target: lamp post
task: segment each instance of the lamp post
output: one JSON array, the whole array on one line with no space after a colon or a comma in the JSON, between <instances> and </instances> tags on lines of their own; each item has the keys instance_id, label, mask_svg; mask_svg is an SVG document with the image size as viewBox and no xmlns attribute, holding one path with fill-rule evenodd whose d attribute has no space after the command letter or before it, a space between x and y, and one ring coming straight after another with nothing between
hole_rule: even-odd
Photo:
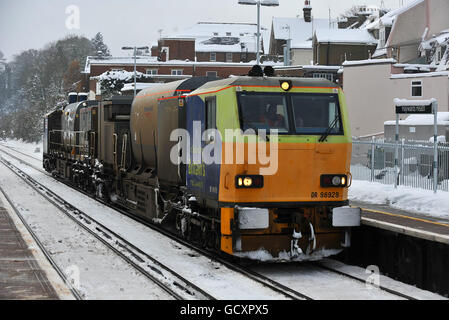
<instances>
[{"instance_id":1,"label":"lamp post","mask_svg":"<svg viewBox=\"0 0 449 320\"><path fill-rule=\"evenodd\" d=\"M137 54L137 50L147 50L150 48L147 46L143 47L122 47L122 50L134 50L134 87L134 98L136 95L136 81L137 73L136 66Z\"/></svg>"},{"instance_id":2,"label":"lamp post","mask_svg":"<svg viewBox=\"0 0 449 320\"><path fill-rule=\"evenodd\" d=\"M279 0L238 0L238 4L247 5L257 5L257 50L257 65L261 64L260 63L260 7L263 6L279 6Z\"/></svg>"},{"instance_id":3,"label":"lamp post","mask_svg":"<svg viewBox=\"0 0 449 320\"><path fill-rule=\"evenodd\" d=\"M284 47L284 65L289 67L291 58L290 59L291 41L291 29L289 25L284 26L286 27L282 27L282 29L287 29L289 34L286 44L286 47Z\"/></svg>"}]
</instances>

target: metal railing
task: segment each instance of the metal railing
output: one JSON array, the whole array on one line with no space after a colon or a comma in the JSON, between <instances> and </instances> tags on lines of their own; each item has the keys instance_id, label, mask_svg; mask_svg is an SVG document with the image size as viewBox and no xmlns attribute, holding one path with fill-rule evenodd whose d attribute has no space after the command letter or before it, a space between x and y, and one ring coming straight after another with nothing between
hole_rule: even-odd
<instances>
[{"instance_id":1,"label":"metal railing","mask_svg":"<svg viewBox=\"0 0 449 320\"><path fill-rule=\"evenodd\" d=\"M351 167L351 172L354 180L363 180L383 183L384 184L395 184L431 190L438 190L449 191L449 143L438 143L438 170L437 179L433 179L434 142L424 142L400 141L398 145L398 170L396 173L395 164L395 153L396 143L393 141L388 141L372 138L372 140L353 140Z\"/></svg>"}]
</instances>

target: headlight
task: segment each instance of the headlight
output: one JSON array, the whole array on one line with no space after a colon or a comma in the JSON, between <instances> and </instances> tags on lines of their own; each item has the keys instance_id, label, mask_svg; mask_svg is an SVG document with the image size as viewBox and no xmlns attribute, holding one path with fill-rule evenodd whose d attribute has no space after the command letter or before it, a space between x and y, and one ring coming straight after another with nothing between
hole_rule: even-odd
<instances>
[{"instance_id":1,"label":"headlight","mask_svg":"<svg viewBox=\"0 0 449 320\"><path fill-rule=\"evenodd\" d=\"M347 185L347 175L336 174L334 175L321 175L320 183L321 187L346 187Z\"/></svg>"},{"instance_id":2,"label":"headlight","mask_svg":"<svg viewBox=\"0 0 449 320\"><path fill-rule=\"evenodd\" d=\"M237 189L246 188L263 188L263 176L259 175L238 175L235 180L236 186Z\"/></svg>"},{"instance_id":3,"label":"headlight","mask_svg":"<svg viewBox=\"0 0 449 320\"><path fill-rule=\"evenodd\" d=\"M292 86L292 82L289 80L284 80L286 81L282 81L280 82L280 86L284 91L288 91L290 90Z\"/></svg>"}]
</instances>

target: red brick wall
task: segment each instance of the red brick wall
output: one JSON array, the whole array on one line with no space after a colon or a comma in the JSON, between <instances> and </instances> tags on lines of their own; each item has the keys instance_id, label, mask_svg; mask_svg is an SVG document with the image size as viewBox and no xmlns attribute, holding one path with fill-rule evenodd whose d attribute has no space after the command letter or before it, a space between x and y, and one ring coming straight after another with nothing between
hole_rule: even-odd
<instances>
[{"instance_id":1,"label":"red brick wall","mask_svg":"<svg viewBox=\"0 0 449 320\"><path fill-rule=\"evenodd\" d=\"M195 40L183 40L181 39L177 40L163 39L159 41L159 50L162 50L162 47L169 47L169 60L187 60L194 61L195 57Z\"/></svg>"},{"instance_id":2,"label":"red brick wall","mask_svg":"<svg viewBox=\"0 0 449 320\"><path fill-rule=\"evenodd\" d=\"M256 54L254 53L248 53L246 58L246 53L234 52L232 54L232 61L227 61L226 58L226 53L222 52L217 52L216 55L216 62L232 62L237 63L241 62L243 57L244 62L248 62L254 60L256 60ZM210 62L210 52L196 52L197 61L202 62Z\"/></svg>"}]
</instances>

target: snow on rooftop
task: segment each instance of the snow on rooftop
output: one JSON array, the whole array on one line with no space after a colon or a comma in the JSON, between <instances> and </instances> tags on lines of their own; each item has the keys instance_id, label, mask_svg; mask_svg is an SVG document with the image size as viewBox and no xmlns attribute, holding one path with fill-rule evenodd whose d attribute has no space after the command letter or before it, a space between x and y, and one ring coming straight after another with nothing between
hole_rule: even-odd
<instances>
[{"instance_id":1,"label":"snow on rooftop","mask_svg":"<svg viewBox=\"0 0 449 320\"><path fill-rule=\"evenodd\" d=\"M286 40L291 38L292 46L294 48L312 48L312 42L313 34L314 30L319 29L329 29L329 19L313 19L313 22L307 22L302 18L290 18L274 17L272 23L274 35L274 38L280 40Z\"/></svg>"},{"instance_id":2,"label":"snow on rooftop","mask_svg":"<svg viewBox=\"0 0 449 320\"><path fill-rule=\"evenodd\" d=\"M195 39L195 50L198 52L240 52L248 50L248 52L257 52L256 48L257 40L256 36L257 32L257 24L241 23L228 23L206 22L199 22L193 26L170 36L169 39L191 38ZM269 39L270 37L268 28L261 27L261 41L263 44L263 48L266 52L269 47Z\"/></svg>"},{"instance_id":3,"label":"snow on rooftop","mask_svg":"<svg viewBox=\"0 0 449 320\"><path fill-rule=\"evenodd\" d=\"M90 67L92 64L99 65L134 65L134 57L129 56L125 57L105 57L101 58L93 56L87 56L86 63L84 73L90 73ZM147 56L138 56L136 60L136 65L147 65L152 63L157 62L157 57Z\"/></svg>"},{"instance_id":4,"label":"snow on rooftop","mask_svg":"<svg viewBox=\"0 0 449 320\"><path fill-rule=\"evenodd\" d=\"M422 48L427 49L431 49L433 44L435 43L439 45L446 43L444 42L449 42L449 30L444 30L440 32L439 35L433 37L426 41L423 41L421 44Z\"/></svg>"},{"instance_id":5,"label":"snow on rooftop","mask_svg":"<svg viewBox=\"0 0 449 320\"><path fill-rule=\"evenodd\" d=\"M373 29L377 29L381 26L379 25L381 24L385 26L392 26L397 16L423 2L425 0L414 0L409 3L397 9L389 11L389 12L384 15L380 18L371 23L366 26L366 29L370 30Z\"/></svg>"},{"instance_id":6,"label":"snow on rooftop","mask_svg":"<svg viewBox=\"0 0 449 320\"><path fill-rule=\"evenodd\" d=\"M444 76L449 77L449 71L441 71L437 72L427 72L421 73L401 74L392 74L390 77L390 79L397 79L416 78L424 78L440 76Z\"/></svg>"},{"instance_id":7,"label":"snow on rooftop","mask_svg":"<svg viewBox=\"0 0 449 320\"><path fill-rule=\"evenodd\" d=\"M373 59L361 60L349 61L345 61L343 64L343 66L355 66L359 65L376 64L387 64L385 63L393 64L397 62L395 59L389 58L387 59Z\"/></svg>"},{"instance_id":8,"label":"snow on rooftop","mask_svg":"<svg viewBox=\"0 0 449 320\"><path fill-rule=\"evenodd\" d=\"M403 120L399 120L399 125L419 126L420 125L434 125L434 115L432 114L412 114L407 117L407 118ZM440 125L444 125L449 126L449 112L438 112L437 119L437 124ZM384 125L395 125L397 121L393 120L388 121L384 122Z\"/></svg>"},{"instance_id":9,"label":"snow on rooftop","mask_svg":"<svg viewBox=\"0 0 449 320\"><path fill-rule=\"evenodd\" d=\"M354 43L373 44L377 44L378 40L373 37L366 29L318 29L315 31L316 37L318 42L345 43Z\"/></svg>"}]
</instances>

